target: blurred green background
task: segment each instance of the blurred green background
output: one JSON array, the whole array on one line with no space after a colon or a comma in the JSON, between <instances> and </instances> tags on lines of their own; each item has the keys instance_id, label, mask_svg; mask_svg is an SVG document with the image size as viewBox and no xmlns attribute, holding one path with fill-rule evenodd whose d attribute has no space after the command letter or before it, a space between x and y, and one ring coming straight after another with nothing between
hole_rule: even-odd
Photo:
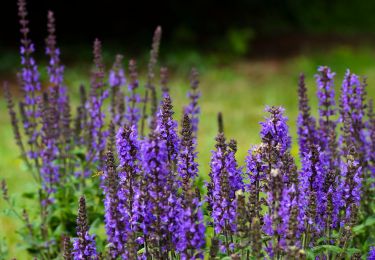
<instances>
[{"instance_id":1,"label":"blurred green background","mask_svg":"<svg viewBox=\"0 0 375 260\"><path fill-rule=\"evenodd\" d=\"M65 80L74 103L78 101L78 86L83 82L88 88L91 65L91 43L95 36L102 36L106 67L110 68L116 53L124 54L126 63L129 58L137 58L140 74L145 76L153 28L158 24L162 24L164 32L158 66L166 66L170 69L171 79L170 86L175 108L175 118L180 120L182 105L187 103L186 93L189 88L189 70L193 66L199 69L202 95L200 102L202 111L198 142L200 170L202 178L208 175L210 152L214 146L214 139L217 131L216 116L218 112L223 112L226 137L237 139L239 148L238 159L243 166L246 154L251 145L259 143L259 123L265 115L264 109L267 104L285 106L293 139L293 153L297 155L296 139L297 97L297 84L299 72L305 73L313 111L317 115L316 89L314 75L319 65L329 65L336 74L336 90L340 88L344 73L349 68L356 74L368 76L368 97L375 97L375 1L363 1L359 4L352 1L230 1L231 5L218 1L192 1L189 6L172 1L150 7L154 12L125 12L129 15L122 19L115 5L118 1L109 1L105 4L92 3L93 11L79 22L78 18L85 6L77 6L69 12L69 1L38 1L29 2L30 9L32 36L37 45L37 57L43 80L46 79L45 65L47 60L43 53L43 39L45 35L44 19L47 8L55 10L57 14L58 41L61 39L62 59L67 68ZM8 181L10 194L16 198L19 208L30 206L31 201L21 194L36 187L29 174L25 171L13 138L5 103L2 97L0 103L0 176ZM19 99L16 75L19 69L18 42L16 8L14 4L6 7L7 21L0 19L0 79L9 81L14 95ZM9 246L9 257L29 259L22 247L17 231L20 223L13 214L7 214L6 206L0 199L0 210L6 214L0 214L0 259L6 242ZM94 19L101 13L106 19L99 21ZM137 9L136 2L128 10ZM113 11L104 14L107 9ZM71 24L78 24L74 29Z\"/></svg>"}]
</instances>

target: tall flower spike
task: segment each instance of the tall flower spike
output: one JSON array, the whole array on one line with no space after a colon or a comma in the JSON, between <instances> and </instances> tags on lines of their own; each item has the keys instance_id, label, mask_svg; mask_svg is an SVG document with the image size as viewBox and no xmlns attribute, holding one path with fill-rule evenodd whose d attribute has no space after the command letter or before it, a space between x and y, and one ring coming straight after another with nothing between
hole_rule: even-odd
<instances>
[{"instance_id":1,"label":"tall flower spike","mask_svg":"<svg viewBox=\"0 0 375 260\"><path fill-rule=\"evenodd\" d=\"M266 174L267 181L264 186L264 191L267 195L266 199L268 210L264 217L263 231L268 235L274 237L267 244L265 249L271 258L276 254L280 253L281 249L285 248L285 241L289 220L291 203L294 203L296 190L296 168L293 161L290 156L290 146L291 140L286 122L288 120L284 116L284 109L280 107L267 107L266 111L270 113L270 116L260 123L262 127L260 134L262 141L259 152L261 164L258 163L258 159L254 158L256 162L249 165L253 168L256 167L256 171L260 170ZM262 168L257 168L260 164ZM277 237L280 239L275 239Z\"/></svg>"},{"instance_id":2,"label":"tall flower spike","mask_svg":"<svg viewBox=\"0 0 375 260\"><path fill-rule=\"evenodd\" d=\"M52 85L50 86L53 87L58 88L58 99L57 101L60 117L63 112L64 105L67 101L67 90L65 85L63 85L64 70L64 66L61 65L60 60L60 49L56 47L56 39L55 30L56 32L54 14L51 10L48 13L48 25L47 23L48 31L48 36L46 39L46 53L49 57L49 64L47 70L49 76L49 80Z\"/></svg>"},{"instance_id":3,"label":"tall flower spike","mask_svg":"<svg viewBox=\"0 0 375 260\"><path fill-rule=\"evenodd\" d=\"M89 101L90 127L91 128L89 133L91 141L90 147L90 151L87 156L89 161L99 162L99 169L104 157L105 144L106 144L105 140L106 134L103 130L104 124L104 119L105 115L102 110L103 103L104 99L108 97L108 92L104 88L104 67L102 57L101 43L97 38L94 43L94 56L95 70L92 75L92 78Z\"/></svg>"},{"instance_id":4,"label":"tall flower spike","mask_svg":"<svg viewBox=\"0 0 375 260\"><path fill-rule=\"evenodd\" d=\"M357 158L358 156L355 151L355 147L351 145L348 149L348 153L345 158L341 165L341 174L345 179L342 183L340 189L342 192L342 196L341 200L336 203L340 206L344 206L345 211L345 216L344 220L347 224L352 215L352 211L354 207L358 208L360 205L361 194L362 178L362 168ZM344 205L343 205L338 202L344 202ZM343 225L343 223L340 224Z\"/></svg>"},{"instance_id":5,"label":"tall flower spike","mask_svg":"<svg viewBox=\"0 0 375 260\"><path fill-rule=\"evenodd\" d=\"M348 138L352 140L344 140L344 142L350 142L357 147L356 148L359 153L361 162L367 161L365 157L367 153L366 148L366 136L364 135L364 131L365 125L363 121L364 113L364 102L363 98L364 92L363 88L364 88L363 84L359 81L359 77L348 70L347 71L342 85L342 89L340 101L340 110L341 122L344 123L346 115L347 117L351 117L346 120L350 120L350 125L347 125L348 129L345 129L351 133L346 135L347 139Z\"/></svg>"},{"instance_id":6,"label":"tall flower spike","mask_svg":"<svg viewBox=\"0 0 375 260\"><path fill-rule=\"evenodd\" d=\"M149 94L151 98L150 104L151 106L151 116L154 117L156 116L157 108L157 100L156 89L153 82L155 76L154 73L154 69L156 65L159 53L160 42L161 38L162 30L160 26L158 26L155 31L153 36L152 47L150 53L150 59L148 64L148 68L147 81L144 99L143 102L144 102L142 111L141 132L141 136L145 136L144 135L145 120L147 119L147 105L149 101Z\"/></svg>"},{"instance_id":7,"label":"tall flower spike","mask_svg":"<svg viewBox=\"0 0 375 260\"><path fill-rule=\"evenodd\" d=\"M70 238L69 236L65 236L63 239L63 256L64 260L73 260L72 251L71 245Z\"/></svg>"},{"instance_id":8,"label":"tall flower spike","mask_svg":"<svg viewBox=\"0 0 375 260\"><path fill-rule=\"evenodd\" d=\"M249 183L246 187L246 189L249 193L249 216L252 220L255 216L256 217L260 218L261 206L262 205L261 200L261 192L264 191L264 187L267 177L264 165L263 158L263 154L264 144L259 146L254 146L249 149L246 159L247 170L246 174L248 175Z\"/></svg>"},{"instance_id":9,"label":"tall flower spike","mask_svg":"<svg viewBox=\"0 0 375 260\"><path fill-rule=\"evenodd\" d=\"M326 206L327 201L326 194L330 185L325 188L325 165L324 154L321 153L318 145L312 145L308 148L310 152L303 155L301 163L302 163L302 168L299 174L299 189L301 192L299 199L299 203L300 219L306 219L305 227L301 227L301 230L308 232L323 230L326 224L325 221L328 217L324 214L327 211ZM310 234L308 238L311 238Z\"/></svg>"},{"instance_id":10,"label":"tall flower spike","mask_svg":"<svg viewBox=\"0 0 375 260\"><path fill-rule=\"evenodd\" d=\"M199 88L199 76L198 72L194 67L191 71L190 78L190 85L191 89L188 93L188 97L190 101L188 105L184 107L184 113L189 115L191 119L192 123L192 128L194 137L196 138L197 136L198 127L199 121L200 107L198 104L199 99L201 95L201 94L198 88Z\"/></svg>"},{"instance_id":11,"label":"tall flower spike","mask_svg":"<svg viewBox=\"0 0 375 260\"><path fill-rule=\"evenodd\" d=\"M141 150L142 158L142 162L144 173L143 180L145 184L142 188L143 194L140 195L141 199L137 203L141 203L139 215L140 213L143 219L141 225L142 231L149 236L149 245L152 250L150 254L159 259L165 257L170 249L169 239L175 228L171 222L170 216L175 216L175 212L173 206L175 202L176 198L171 186L173 184L170 179L171 175L169 167L167 144L158 131L154 130L150 134L148 138L142 144Z\"/></svg>"},{"instance_id":12,"label":"tall flower spike","mask_svg":"<svg viewBox=\"0 0 375 260\"><path fill-rule=\"evenodd\" d=\"M212 210L212 216L214 224L215 234L223 234L226 238L224 245L226 253L230 253L232 246L230 241L232 241L231 237L236 230L236 212L237 204L235 194L236 185L231 178L230 173L231 169L227 169L227 167L232 168L229 164L230 160L228 160L228 148L225 142L225 138L223 133L219 133L216 138L216 150L212 152L211 163L211 170L209 174L210 182L208 185L208 201Z\"/></svg>"},{"instance_id":13,"label":"tall flower spike","mask_svg":"<svg viewBox=\"0 0 375 260\"><path fill-rule=\"evenodd\" d=\"M287 123L287 118L283 115L285 110L281 107L267 107L266 110L271 116L264 121L260 123L262 127L261 133L260 133L263 143L267 143L274 147L280 146L279 147L281 155L285 153L290 149L291 143L291 137L289 136L289 132Z\"/></svg>"},{"instance_id":14,"label":"tall flower spike","mask_svg":"<svg viewBox=\"0 0 375 260\"><path fill-rule=\"evenodd\" d=\"M42 120L41 137L41 141L43 145L40 155L42 160L41 173L43 181L43 187L46 189L47 193L52 193L56 190L56 186L60 179L59 167L55 163L55 161L58 157L58 149L56 141L59 136L59 131L58 118L56 117L57 111L57 89L53 89L49 94L45 93L44 95L43 102L41 105Z\"/></svg>"},{"instance_id":15,"label":"tall flower spike","mask_svg":"<svg viewBox=\"0 0 375 260\"><path fill-rule=\"evenodd\" d=\"M176 249L181 255L181 259L203 259L203 251L205 244L205 228L203 220L203 214L200 201L195 195L192 185L190 183L190 189L186 190L183 197L180 202L179 212L177 216L178 220L177 219L178 226L175 234L174 234L176 241Z\"/></svg>"},{"instance_id":16,"label":"tall flower spike","mask_svg":"<svg viewBox=\"0 0 375 260\"><path fill-rule=\"evenodd\" d=\"M231 139L228 145L228 150L226 156L226 163L225 168L226 168L228 172L229 182L231 187L230 196L232 197L236 197L235 193L240 190L243 191L244 187L244 185L242 177L242 168L238 166L238 165L237 161L235 157L237 152L237 142L233 139Z\"/></svg>"},{"instance_id":17,"label":"tall flower spike","mask_svg":"<svg viewBox=\"0 0 375 260\"><path fill-rule=\"evenodd\" d=\"M335 73L331 71L328 67L321 66L318 69L319 74L315 75L316 80L318 88L318 92L317 93L319 101L319 126L318 133L320 142L319 143L320 146L329 159L329 169L335 169L338 164L337 139L336 141L336 127L337 123L334 118L336 114L336 108L334 86L334 79Z\"/></svg>"},{"instance_id":18,"label":"tall flower spike","mask_svg":"<svg viewBox=\"0 0 375 260\"><path fill-rule=\"evenodd\" d=\"M89 234L89 227L87 215L86 204L85 198L81 195L79 202L79 207L77 221L77 237L74 241L73 246L73 259L95 260L99 259L96 250L96 246L94 236Z\"/></svg>"},{"instance_id":19,"label":"tall flower spike","mask_svg":"<svg viewBox=\"0 0 375 260\"><path fill-rule=\"evenodd\" d=\"M122 221L125 227L124 234L126 237L126 241L123 245L125 248L124 255L131 259L131 256L136 255L136 247L134 244L136 239L137 221L142 218L137 210L138 202L136 195L140 193L140 175L141 177L140 168L140 147L137 136L137 131L136 126L128 127L130 126L126 125L119 129L116 138L117 151L120 162L119 168L120 168L119 172L120 184L118 193L119 203L118 208L122 215Z\"/></svg>"},{"instance_id":20,"label":"tall flower spike","mask_svg":"<svg viewBox=\"0 0 375 260\"><path fill-rule=\"evenodd\" d=\"M168 159L172 166L176 164L177 157L179 150L179 143L180 141L177 134L177 122L173 118L173 107L171 98L167 95L163 100L160 111L158 115L158 125L161 136L166 142L168 153Z\"/></svg>"},{"instance_id":21,"label":"tall flower spike","mask_svg":"<svg viewBox=\"0 0 375 260\"><path fill-rule=\"evenodd\" d=\"M299 108L299 112L297 124L298 126L298 141L300 149L300 156L302 157L304 154L309 152L309 147L313 144L317 144L317 139L316 122L315 117L311 116L309 102L307 94L307 89L305 83L305 78L304 74L301 74L299 80L298 88Z\"/></svg>"},{"instance_id":22,"label":"tall flower spike","mask_svg":"<svg viewBox=\"0 0 375 260\"><path fill-rule=\"evenodd\" d=\"M138 106L141 100L140 96L136 92L137 89L139 85L138 79L138 75L136 65L136 61L132 59L129 62L129 70L130 76L129 74L130 80L128 86L129 96L126 97L127 106L126 108L126 112L125 116L127 121L130 126L135 126L138 130L138 123L141 115Z\"/></svg>"},{"instance_id":23,"label":"tall flower spike","mask_svg":"<svg viewBox=\"0 0 375 260\"><path fill-rule=\"evenodd\" d=\"M125 198L121 197L119 191L119 179L116 170L115 161L111 145L109 145L109 149L107 153L105 180L105 187L104 191L105 197L104 201L105 211L105 225L107 236L108 242L111 243L110 252L111 256L114 258L124 255L126 240L127 242L127 231L126 229L129 224L129 219L120 212L121 203Z\"/></svg>"},{"instance_id":24,"label":"tall flower spike","mask_svg":"<svg viewBox=\"0 0 375 260\"><path fill-rule=\"evenodd\" d=\"M29 32L26 5L26 0L18 0L18 13L20 20L21 29L20 31L22 36L21 41L21 49L20 47L22 69L19 75L21 81L22 89L24 96L24 110L27 120L24 124L25 131L28 136L28 142L30 146L29 156L34 159L37 157L36 144L38 135L37 124L38 117L39 117L37 109L38 99L38 94L37 92L41 90L41 86L39 78L39 74L36 62L32 56L35 50L34 44L31 41L28 36Z\"/></svg>"},{"instance_id":25,"label":"tall flower spike","mask_svg":"<svg viewBox=\"0 0 375 260\"><path fill-rule=\"evenodd\" d=\"M198 163L195 161L197 156L196 148L196 144L192 134L192 130L191 121L188 115L185 114L182 122L181 139L180 152L178 158L178 172L182 181L182 186L184 190L188 190L188 187L190 187L190 183L193 183L195 178L198 176Z\"/></svg>"},{"instance_id":26,"label":"tall flower spike","mask_svg":"<svg viewBox=\"0 0 375 260\"><path fill-rule=\"evenodd\" d=\"M237 234L239 241L236 246L237 249L241 250L242 254L247 254L248 249L246 248L250 243L249 239L250 235L250 225L251 217L249 216L249 212L246 207L247 201L243 192L236 193L237 197L236 221L237 229Z\"/></svg>"}]
</instances>

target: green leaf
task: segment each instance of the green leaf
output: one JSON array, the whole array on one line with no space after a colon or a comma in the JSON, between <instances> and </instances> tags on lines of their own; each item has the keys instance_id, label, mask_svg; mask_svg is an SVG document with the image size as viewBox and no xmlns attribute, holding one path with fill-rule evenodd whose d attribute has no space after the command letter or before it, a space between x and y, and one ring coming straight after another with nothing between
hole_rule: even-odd
<instances>
[{"instance_id":1,"label":"green leaf","mask_svg":"<svg viewBox=\"0 0 375 260\"><path fill-rule=\"evenodd\" d=\"M343 249L337 246L331 245L322 245L314 247L310 250L312 250L314 254L318 254L323 252L325 251L334 253L339 254L343 252Z\"/></svg>"},{"instance_id":2,"label":"green leaf","mask_svg":"<svg viewBox=\"0 0 375 260\"><path fill-rule=\"evenodd\" d=\"M306 250L306 256L308 260L315 260L316 256L316 255L311 249L307 249L309 250Z\"/></svg>"},{"instance_id":3,"label":"green leaf","mask_svg":"<svg viewBox=\"0 0 375 260\"><path fill-rule=\"evenodd\" d=\"M22 197L30 199L33 199L35 196L35 192L24 192L23 194L22 192Z\"/></svg>"},{"instance_id":4,"label":"green leaf","mask_svg":"<svg viewBox=\"0 0 375 260\"><path fill-rule=\"evenodd\" d=\"M357 235L365 231L368 227L373 226L375 225L375 216L372 216L368 218L362 223L361 224L354 227L353 228L354 235L355 234Z\"/></svg>"},{"instance_id":5,"label":"green leaf","mask_svg":"<svg viewBox=\"0 0 375 260\"><path fill-rule=\"evenodd\" d=\"M345 251L347 252L349 256L351 256L356 253L361 253L361 250L356 248L349 248Z\"/></svg>"}]
</instances>

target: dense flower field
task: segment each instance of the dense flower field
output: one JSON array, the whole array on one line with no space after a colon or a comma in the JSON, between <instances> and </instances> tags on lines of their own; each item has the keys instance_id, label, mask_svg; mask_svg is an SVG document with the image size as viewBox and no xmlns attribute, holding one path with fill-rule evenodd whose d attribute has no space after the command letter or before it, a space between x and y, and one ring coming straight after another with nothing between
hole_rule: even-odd
<instances>
[{"instance_id":1,"label":"dense flower field","mask_svg":"<svg viewBox=\"0 0 375 260\"><path fill-rule=\"evenodd\" d=\"M52 12L48 12L48 33L45 51L49 58L47 69L49 80L47 89L42 89L37 63L33 57L35 48L30 38L25 0L18 0L21 31L21 69L18 76L23 98L16 105L6 82L4 88L15 140L25 164L39 187L30 197L37 201L38 219L31 219L28 211L17 206L8 190L6 180L1 181L2 199L24 224L19 232L29 253L37 259L313 259L375 259L375 202L375 117L373 101L366 98L366 80L348 70L342 83L340 96L336 98L334 87L335 74L329 67L320 66L315 77L319 102L318 118L312 117L303 74L298 83L299 108L298 127L299 158L293 158L287 119L283 107L267 106L265 119L260 124L261 143L250 148L244 165L236 160L237 142L225 136L222 115L218 114L218 133L211 157L209 178L205 184L198 181L199 171L196 149L200 110L199 74L194 68L191 72L191 88L181 121L175 119L172 99L169 93L168 68L161 68L159 83L155 74L162 28L157 28L154 35L145 87L139 83L136 60L130 60L125 74L122 55L117 56L111 69L107 71L103 64L100 40L94 40L94 67L89 88L80 86L80 104L73 109L64 79L64 67L60 62L60 52L56 42L54 17ZM104 240L89 230L93 220L104 222L106 236Z\"/></svg>"}]
</instances>

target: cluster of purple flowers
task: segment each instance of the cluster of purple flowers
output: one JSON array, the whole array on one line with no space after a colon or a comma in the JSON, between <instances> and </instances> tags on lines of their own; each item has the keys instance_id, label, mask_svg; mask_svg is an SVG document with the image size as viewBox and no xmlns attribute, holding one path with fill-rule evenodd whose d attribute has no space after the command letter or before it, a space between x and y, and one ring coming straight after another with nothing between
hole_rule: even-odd
<instances>
[{"instance_id":1,"label":"cluster of purple flowers","mask_svg":"<svg viewBox=\"0 0 375 260\"><path fill-rule=\"evenodd\" d=\"M194 68L191 73L191 89L188 94L189 104L185 106L181 123L174 119L174 111L168 85L168 69L160 69L160 91L156 88L154 70L156 66L162 28L156 28L153 42L144 97L137 92L140 86L135 60L129 60L128 74L123 67L123 56L117 55L113 66L107 74L102 57L100 40L94 42L94 69L88 97L84 86L80 87L81 99L73 122L67 88L64 83L64 67L60 61L60 50L56 47L55 24L52 11L48 13L48 33L47 44L49 87L43 93L36 63L32 56L35 47L28 38L28 24L25 0L19 0L19 13L21 20L22 45L21 49L22 65L20 80L24 96L19 108L25 135L18 126L18 118L9 87L5 83L5 92L16 142L26 163L40 187L38 194L40 205L40 230L32 226L26 209L22 214L29 241L42 241L38 246L32 242L30 251L44 259L52 259L60 255L67 259L195 259L229 257L233 259L307 259L342 259L349 256L358 260L361 255L359 241L366 241L366 251L375 238L371 233L363 240L355 237L359 232L355 225L374 213L375 141L375 117L372 101L366 103L366 81L347 70L337 107L334 89L335 74L327 67L319 67L316 76L318 104L318 119L312 115L303 74L298 85L299 115L297 119L300 168L292 155L292 143L285 111L282 107L265 107L268 115L260 125L260 144L251 147L246 158L246 165L242 168L236 158L237 141L227 139L219 115L219 129L211 159L207 182L203 186L197 161L198 128L200 109L199 104L198 73ZM106 239L90 234L90 215L95 215L104 221ZM72 229L70 205L78 200L77 193L86 197L80 196L76 228ZM6 181L1 182L4 200L10 203ZM367 258L374 259L374 247ZM110 99L109 110L105 105L106 98Z\"/></svg>"}]
</instances>

